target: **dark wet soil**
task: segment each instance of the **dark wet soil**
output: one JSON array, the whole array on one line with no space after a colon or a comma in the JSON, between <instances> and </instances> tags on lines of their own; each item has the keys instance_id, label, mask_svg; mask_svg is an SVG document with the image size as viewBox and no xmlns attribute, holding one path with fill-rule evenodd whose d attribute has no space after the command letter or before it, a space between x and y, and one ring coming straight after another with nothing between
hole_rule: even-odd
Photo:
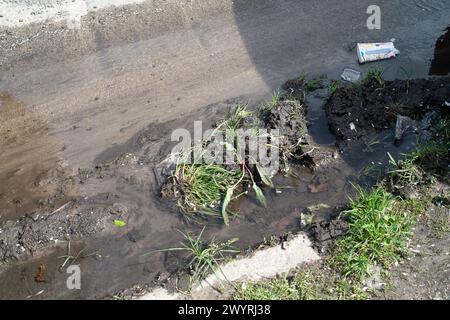
<instances>
[{"instance_id":1,"label":"dark wet soil","mask_svg":"<svg viewBox=\"0 0 450 320\"><path fill-rule=\"evenodd\" d=\"M422 119L425 114L431 111L448 112L445 102L449 100L450 94L450 78L436 78L428 80L423 79L386 81L381 86L377 81L373 80L366 84L358 85L349 85L338 89L327 102L325 107L327 114L331 131L336 135L339 144L344 144L363 137L367 137L373 133L378 133L386 129L392 128L396 124L397 115L407 116L417 120Z\"/></svg>"}]
</instances>

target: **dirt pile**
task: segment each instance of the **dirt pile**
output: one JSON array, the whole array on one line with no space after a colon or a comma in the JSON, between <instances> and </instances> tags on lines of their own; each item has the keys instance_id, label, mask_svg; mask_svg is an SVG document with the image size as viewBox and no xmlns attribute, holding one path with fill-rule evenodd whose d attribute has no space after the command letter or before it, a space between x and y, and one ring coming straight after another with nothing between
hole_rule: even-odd
<instances>
[{"instance_id":1,"label":"dirt pile","mask_svg":"<svg viewBox=\"0 0 450 320\"><path fill-rule=\"evenodd\" d=\"M331 131L335 134L340 145L348 140L358 139L373 132L378 132L395 126L398 115L410 117L415 120L420 120L426 114L434 110L440 114L449 112L449 108L446 103L450 102L450 78L445 78L385 81L381 78L375 78L367 79L360 84L343 86L337 89L325 105Z\"/></svg>"}]
</instances>

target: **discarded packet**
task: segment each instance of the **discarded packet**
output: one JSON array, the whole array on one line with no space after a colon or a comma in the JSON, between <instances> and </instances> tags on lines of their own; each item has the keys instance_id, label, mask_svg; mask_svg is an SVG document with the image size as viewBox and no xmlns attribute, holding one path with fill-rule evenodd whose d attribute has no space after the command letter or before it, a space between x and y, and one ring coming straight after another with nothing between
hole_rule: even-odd
<instances>
[{"instance_id":1,"label":"discarded packet","mask_svg":"<svg viewBox=\"0 0 450 320\"><path fill-rule=\"evenodd\" d=\"M383 43L357 43L357 52L359 63L362 64L368 62L394 58L401 52L396 49L393 42L387 42Z\"/></svg>"}]
</instances>

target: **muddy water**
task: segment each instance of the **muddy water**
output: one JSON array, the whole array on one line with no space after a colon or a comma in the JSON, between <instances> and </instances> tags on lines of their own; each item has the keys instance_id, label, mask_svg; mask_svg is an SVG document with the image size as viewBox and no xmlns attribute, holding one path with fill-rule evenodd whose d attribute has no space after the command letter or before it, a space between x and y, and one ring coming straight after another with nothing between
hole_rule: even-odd
<instances>
[{"instance_id":1,"label":"muddy water","mask_svg":"<svg viewBox=\"0 0 450 320\"><path fill-rule=\"evenodd\" d=\"M70 255L78 260L71 260L71 264L78 264L82 267L87 259L96 259L100 258L92 252L85 251L84 243L78 242L72 242L69 250L66 242L62 242L55 247L46 251L45 255L39 258L33 258L12 268L6 270L0 280L0 296L4 299L16 299L20 298L35 299L45 299L52 298L55 292L63 292L67 290L66 282L68 274L67 269L70 263L64 265L66 258Z\"/></svg>"},{"instance_id":2,"label":"muddy water","mask_svg":"<svg viewBox=\"0 0 450 320\"><path fill-rule=\"evenodd\" d=\"M0 218L0 222L8 220L15 220L27 213L37 210L54 208L68 200L70 191L67 179L58 157L58 145L50 135L45 125L33 111L8 94L0 92Z\"/></svg>"},{"instance_id":3,"label":"muddy water","mask_svg":"<svg viewBox=\"0 0 450 320\"><path fill-rule=\"evenodd\" d=\"M62 261L56 257L64 255L64 248L57 247L55 252L43 254L41 258L13 263L0 276L1 298L102 298L137 284L150 283L156 279L166 277L184 266L183 255L172 253L146 254L155 250L179 246L182 237L176 230L200 232L202 225L186 224L171 202L160 198L159 187L152 169L169 153L172 145L169 141L172 128L192 128L194 120L202 118L206 124L223 116L224 104L209 107L184 119L151 125L123 146L114 147L99 158L96 167L81 172L75 180L81 184L85 197L75 205L74 212L82 214L90 213L101 218L104 208L111 213L104 223L108 225L99 236L84 238L85 252L99 252L99 257L79 260L83 281L81 290L69 290L64 286L68 275L57 270ZM328 207L314 211L314 220L327 219L334 207L345 205L348 196L355 192L350 182L359 182L367 180L368 176L362 169L369 165L385 163L387 159L386 151L391 152L395 157L409 149L412 145L408 139L398 147L393 144L393 132L387 131L371 137L369 141L355 142L347 153L339 155L332 145L329 133L319 134L328 125L321 113L323 100L317 97L308 97L314 104L309 116L313 133L315 125L320 128L318 135L311 135L311 141L321 148L315 171L299 166L292 166L293 175L289 177L277 176L274 180L276 189L265 189L268 203L268 208L262 207L252 194L233 205L239 215L227 228L219 221L206 221L205 239L213 237L220 239L239 238L238 246L244 250L259 244L273 235L278 236L299 230L301 213L309 207L324 205ZM36 283L33 278L41 262L47 266L47 281ZM115 227L113 221L119 217L128 224L123 228ZM311 181L319 181L315 191L311 192ZM46 237L52 237L51 226L46 232Z\"/></svg>"}]
</instances>

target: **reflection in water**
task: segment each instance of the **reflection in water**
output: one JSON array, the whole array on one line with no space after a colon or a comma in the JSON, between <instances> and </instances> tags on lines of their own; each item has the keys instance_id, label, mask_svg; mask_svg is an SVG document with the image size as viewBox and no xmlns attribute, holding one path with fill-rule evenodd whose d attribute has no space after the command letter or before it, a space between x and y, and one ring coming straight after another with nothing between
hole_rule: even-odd
<instances>
[{"instance_id":1,"label":"reflection in water","mask_svg":"<svg viewBox=\"0 0 450 320\"><path fill-rule=\"evenodd\" d=\"M450 27L448 27L445 34L444 34L437 40L434 54L434 58L431 65L430 71L429 75L442 75L440 76L446 75L450 73Z\"/></svg>"}]
</instances>

